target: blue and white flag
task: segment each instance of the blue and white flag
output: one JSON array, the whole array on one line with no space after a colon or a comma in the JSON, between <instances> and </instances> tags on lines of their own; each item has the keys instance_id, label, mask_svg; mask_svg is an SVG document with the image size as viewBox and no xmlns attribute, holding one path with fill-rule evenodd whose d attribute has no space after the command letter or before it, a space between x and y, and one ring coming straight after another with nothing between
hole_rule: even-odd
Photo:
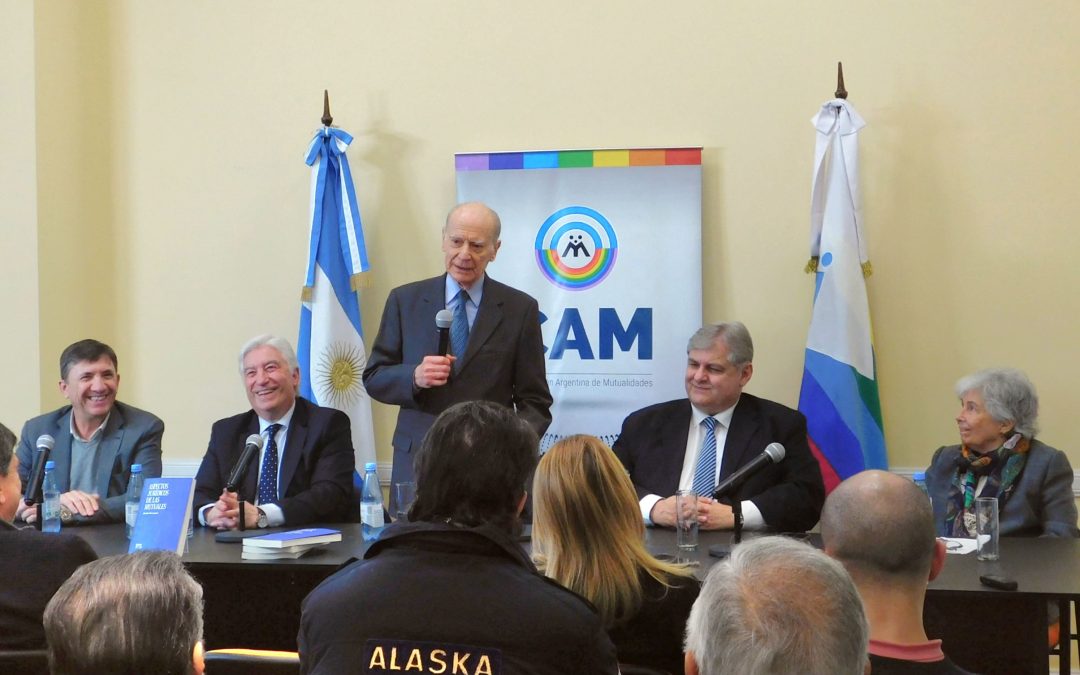
<instances>
[{"instance_id":1,"label":"blue and white flag","mask_svg":"<svg viewBox=\"0 0 1080 675\"><path fill-rule=\"evenodd\" d=\"M302 298L298 346L298 358L301 371L300 395L320 405L339 409L350 417L356 466L361 476L364 463L376 460L370 400L362 381L362 374L367 360L362 331L358 291L364 282L369 266L352 176L345 152L353 137L339 128L324 127L314 134L305 161L312 169L310 217L311 223L307 272Z\"/></svg>"},{"instance_id":2,"label":"blue and white flag","mask_svg":"<svg viewBox=\"0 0 1080 675\"><path fill-rule=\"evenodd\" d=\"M812 121L817 131L811 207L810 263L807 270L816 273L814 300L807 342L799 409L807 418L810 445L821 466L827 491L846 478L867 468L887 469L887 461L865 275L871 273L865 240L858 176L858 132L866 123L846 100L838 99L825 103Z\"/></svg>"}]
</instances>

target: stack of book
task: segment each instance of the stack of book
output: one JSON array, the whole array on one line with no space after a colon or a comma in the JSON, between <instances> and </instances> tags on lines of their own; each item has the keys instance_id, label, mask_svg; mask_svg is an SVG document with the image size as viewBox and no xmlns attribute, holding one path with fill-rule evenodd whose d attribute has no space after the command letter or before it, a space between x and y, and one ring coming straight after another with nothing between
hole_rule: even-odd
<instances>
[{"instance_id":1,"label":"stack of book","mask_svg":"<svg viewBox=\"0 0 1080 675\"><path fill-rule=\"evenodd\" d=\"M340 531L322 528L306 528L267 534L243 539L242 559L252 560L295 559L303 555L310 550L342 539Z\"/></svg>"}]
</instances>

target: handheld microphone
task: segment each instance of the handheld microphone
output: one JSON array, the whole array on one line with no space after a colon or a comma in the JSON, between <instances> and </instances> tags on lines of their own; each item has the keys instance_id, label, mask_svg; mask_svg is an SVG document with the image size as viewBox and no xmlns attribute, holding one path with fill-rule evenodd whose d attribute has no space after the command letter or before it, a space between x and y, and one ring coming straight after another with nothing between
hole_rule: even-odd
<instances>
[{"instance_id":1,"label":"handheld microphone","mask_svg":"<svg viewBox=\"0 0 1080 675\"><path fill-rule=\"evenodd\" d=\"M230 492L236 492L239 484L243 479L245 473L252 456L260 452L264 444L264 438L259 434L250 434L245 441L245 446L239 459L230 474L226 486L226 490Z\"/></svg>"},{"instance_id":2,"label":"handheld microphone","mask_svg":"<svg viewBox=\"0 0 1080 675\"><path fill-rule=\"evenodd\" d=\"M774 442L769 444L763 452L720 483L714 492L713 498L717 500L735 491L749 478L771 464L780 462L785 457L786 451L782 444Z\"/></svg>"},{"instance_id":3,"label":"handheld microphone","mask_svg":"<svg viewBox=\"0 0 1080 675\"><path fill-rule=\"evenodd\" d=\"M49 458L51 451L55 445L55 439L51 435L43 434L36 440L36 449L24 497L24 502L27 506L31 506L41 501L41 492L45 463Z\"/></svg>"},{"instance_id":4,"label":"handheld microphone","mask_svg":"<svg viewBox=\"0 0 1080 675\"><path fill-rule=\"evenodd\" d=\"M438 355L445 356L448 354L450 346L450 330L453 320L453 312L448 309L443 309L436 313L435 322L438 330L439 338Z\"/></svg>"}]
</instances>

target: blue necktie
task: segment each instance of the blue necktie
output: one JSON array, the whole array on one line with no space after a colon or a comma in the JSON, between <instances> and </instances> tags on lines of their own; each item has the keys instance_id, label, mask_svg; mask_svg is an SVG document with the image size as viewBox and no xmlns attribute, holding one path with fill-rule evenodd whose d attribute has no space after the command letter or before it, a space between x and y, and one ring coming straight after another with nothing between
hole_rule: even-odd
<instances>
[{"instance_id":1,"label":"blue necktie","mask_svg":"<svg viewBox=\"0 0 1080 675\"><path fill-rule=\"evenodd\" d=\"M275 437L282 424L272 424L267 428L268 436L268 441L261 468L258 489L258 504L272 504L277 503L278 499L277 481L278 477L278 450Z\"/></svg>"},{"instance_id":2,"label":"blue necktie","mask_svg":"<svg viewBox=\"0 0 1080 675\"><path fill-rule=\"evenodd\" d=\"M454 309L451 327L451 345L453 354L460 360L465 353L469 335L469 325L466 310L466 304L469 299L469 295L465 289L460 289L456 297L457 304Z\"/></svg>"},{"instance_id":3,"label":"blue necktie","mask_svg":"<svg viewBox=\"0 0 1080 675\"><path fill-rule=\"evenodd\" d=\"M715 418L710 416L703 419L701 424L705 426L705 435L696 465L692 487L696 494L701 497L711 497L715 486L717 439L716 441L715 429L717 422Z\"/></svg>"}]
</instances>

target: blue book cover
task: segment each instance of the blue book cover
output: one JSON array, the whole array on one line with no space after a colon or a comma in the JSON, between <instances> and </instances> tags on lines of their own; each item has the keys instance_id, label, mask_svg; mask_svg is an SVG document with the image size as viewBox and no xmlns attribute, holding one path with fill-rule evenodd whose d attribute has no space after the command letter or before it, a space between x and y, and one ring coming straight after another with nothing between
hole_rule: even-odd
<instances>
[{"instance_id":1,"label":"blue book cover","mask_svg":"<svg viewBox=\"0 0 1080 675\"><path fill-rule=\"evenodd\" d=\"M183 554L190 520L195 482L193 478L156 478L145 481L141 504L129 546L129 553L144 550L164 550L175 551L179 556Z\"/></svg>"},{"instance_id":2,"label":"blue book cover","mask_svg":"<svg viewBox=\"0 0 1080 675\"><path fill-rule=\"evenodd\" d=\"M303 528L298 529L272 533L256 537L245 538L243 542L245 547L278 548L296 546L306 544L317 544L341 541L341 535L339 530L323 528Z\"/></svg>"}]
</instances>

